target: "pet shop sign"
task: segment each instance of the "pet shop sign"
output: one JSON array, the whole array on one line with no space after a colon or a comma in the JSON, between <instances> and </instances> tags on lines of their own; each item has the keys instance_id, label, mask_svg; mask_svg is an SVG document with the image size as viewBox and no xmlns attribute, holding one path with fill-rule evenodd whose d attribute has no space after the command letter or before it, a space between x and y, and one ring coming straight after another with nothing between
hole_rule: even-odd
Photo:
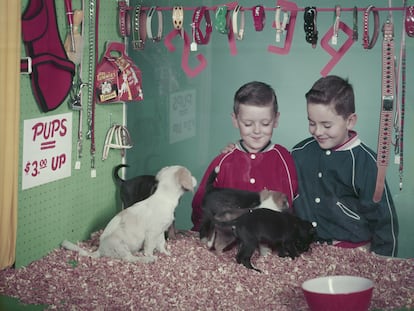
<instances>
[{"instance_id":1,"label":"pet shop sign","mask_svg":"<svg viewBox=\"0 0 414 311\"><path fill-rule=\"evenodd\" d=\"M170 95L170 133L169 138L170 144L190 138L195 136L195 100L196 94L195 90L189 90L187 91L177 92Z\"/></svg>"},{"instance_id":2,"label":"pet shop sign","mask_svg":"<svg viewBox=\"0 0 414 311\"><path fill-rule=\"evenodd\" d=\"M72 112L48 117L25 120L24 125L23 150L22 173L22 188L23 190L71 176L71 159L72 137Z\"/></svg>"}]
</instances>

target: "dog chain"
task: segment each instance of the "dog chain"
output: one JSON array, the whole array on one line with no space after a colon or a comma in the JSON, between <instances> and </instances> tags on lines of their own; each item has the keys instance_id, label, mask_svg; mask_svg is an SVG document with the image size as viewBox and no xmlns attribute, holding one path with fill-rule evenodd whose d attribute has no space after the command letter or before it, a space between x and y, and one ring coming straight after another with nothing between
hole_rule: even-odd
<instances>
[{"instance_id":1,"label":"dog chain","mask_svg":"<svg viewBox=\"0 0 414 311\"><path fill-rule=\"evenodd\" d=\"M99 0L89 0L89 20L88 43L89 56L88 61L88 95L87 116L88 130L86 135L87 139L91 140L90 152L91 156L91 177L94 178L96 177L95 159L95 134L94 129L95 107L95 68L97 61L97 47L98 35L97 28L98 22Z\"/></svg>"}]
</instances>

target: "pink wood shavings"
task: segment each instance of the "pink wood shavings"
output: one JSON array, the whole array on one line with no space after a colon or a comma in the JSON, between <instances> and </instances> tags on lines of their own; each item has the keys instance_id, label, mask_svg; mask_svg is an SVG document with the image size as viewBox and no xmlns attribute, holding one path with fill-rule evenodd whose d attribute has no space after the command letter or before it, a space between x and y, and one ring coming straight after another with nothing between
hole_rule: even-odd
<instances>
[{"instance_id":1,"label":"pink wood shavings","mask_svg":"<svg viewBox=\"0 0 414 311\"><path fill-rule=\"evenodd\" d=\"M317 276L345 274L362 276L372 279L375 284L371 309L392 310L406 308L414 308L414 259L392 259L380 257L360 250L343 249L331 246L315 244L310 251L293 260L289 258L280 258L275 254L265 257L260 257L256 253L252 258L252 263L264 272L259 273L236 263L235 257L236 248L217 256L200 242L197 233L186 231L184 235L179 234L177 239L168 241L168 247L172 254L168 256L160 254L157 261L152 264L132 263L106 258L93 259L79 256L74 252L62 249L56 249L43 258L23 268L0 270L0 294L19 298L24 303L49 305L49 310L243 310L308 310L300 285L306 280ZM90 240L80 243L84 248L94 249L98 245L100 232L95 232Z\"/></svg>"}]
</instances>

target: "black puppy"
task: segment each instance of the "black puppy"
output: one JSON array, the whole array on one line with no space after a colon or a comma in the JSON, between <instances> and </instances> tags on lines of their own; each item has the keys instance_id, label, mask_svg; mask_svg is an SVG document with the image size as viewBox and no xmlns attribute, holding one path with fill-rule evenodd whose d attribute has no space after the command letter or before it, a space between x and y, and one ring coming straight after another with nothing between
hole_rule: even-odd
<instances>
[{"instance_id":1,"label":"black puppy","mask_svg":"<svg viewBox=\"0 0 414 311\"><path fill-rule=\"evenodd\" d=\"M199 232L201 240L206 239L210 241L209 243L215 245L216 250L221 251L235 240L230 228L223 228L219 232L215 232L214 216L219 213L225 212L236 208L239 209L246 209L253 208L260 205L260 197L259 193L255 192L226 188L215 188L213 184L217 176L216 170L213 170L210 174L206 184L206 190L202 202L203 215Z\"/></svg>"},{"instance_id":2,"label":"black puppy","mask_svg":"<svg viewBox=\"0 0 414 311\"><path fill-rule=\"evenodd\" d=\"M206 183L206 191L202 201L203 216L201 221L200 230L200 240L206 239L209 248L215 248L216 251L220 252L226 249L235 242L235 238L230 228L220 227L216 227L214 223L214 216L218 214L232 211L237 213L237 211L242 213L258 206L280 211L289 209L288 199L286 195L277 191L264 190L260 192L255 192L229 188L218 188L214 187L214 182L217 176L217 170L212 170Z\"/></svg>"},{"instance_id":3,"label":"black puppy","mask_svg":"<svg viewBox=\"0 0 414 311\"><path fill-rule=\"evenodd\" d=\"M119 187L120 198L123 204L123 208L127 208L135 203L143 200L149 197L156 189L157 185L157 181L154 175L142 175L126 180L119 177L119 170L124 167L130 167L124 164L120 164L115 167L113 172L113 176L116 182Z\"/></svg>"},{"instance_id":4,"label":"black puppy","mask_svg":"<svg viewBox=\"0 0 414 311\"><path fill-rule=\"evenodd\" d=\"M223 226L231 226L233 232L239 243L239 247L236 259L238 263L242 263L246 267L261 272L261 270L253 267L251 263L251 258L254 252L258 247L260 243L265 243L271 247L278 250L279 256L283 257L290 256L292 259L307 251L310 245L315 239L316 230L310 222L301 219L291 213L274 211L266 208L256 208L239 216L240 212L235 214L230 212L223 213L216 215L215 220L218 225Z\"/></svg>"}]
</instances>

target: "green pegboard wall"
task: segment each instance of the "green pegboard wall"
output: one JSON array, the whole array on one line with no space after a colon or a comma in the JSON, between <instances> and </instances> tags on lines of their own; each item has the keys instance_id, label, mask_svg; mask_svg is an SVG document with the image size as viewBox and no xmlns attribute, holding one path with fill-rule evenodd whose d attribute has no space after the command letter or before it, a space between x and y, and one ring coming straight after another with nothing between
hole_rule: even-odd
<instances>
[{"instance_id":1,"label":"green pegboard wall","mask_svg":"<svg viewBox=\"0 0 414 311\"><path fill-rule=\"evenodd\" d=\"M112 177L112 168L123 161L118 150L111 150L108 157L105 161L101 160L104 141L108 129L112 123L123 124L123 104L96 105L95 129L96 145L96 156L95 163L97 174L97 178L91 178L90 171L90 156L89 151L90 141L84 137L83 145L84 147L80 170L75 170L78 112L73 112L72 149L72 165L71 176L63 179L28 189L22 191L22 165L19 169L18 220L16 255L16 266L23 266L43 256L58 246L62 239L81 240L89 237L90 233L103 227L107 222L119 209L119 204L116 199L116 189ZM71 112L67 101L61 104L56 110L45 113L40 111L32 93L29 75L21 75L21 113L20 130L23 134L23 124L24 120ZM107 41L122 41L117 32L117 1L100 1L99 22L99 60L102 54ZM67 32L64 5L64 1L55 1L60 36L64 40ZM84 21L85 33L84 60L82 64L83 80L86 81L88 65L87 60L88 47L87 43L88 11L88 1L85 1L85 17ZM87 91L84 87L83 106L83 129L85 135L87 127L86 121ZM83 8L81 0L72 0L72 6L74 10ZM21 134L20 143L20 163L22 163L23 139ZM26 8L29 0L22 0L22 11ZM22 44L22 56L26 55Z\"/></svg>"}]
</instances>

